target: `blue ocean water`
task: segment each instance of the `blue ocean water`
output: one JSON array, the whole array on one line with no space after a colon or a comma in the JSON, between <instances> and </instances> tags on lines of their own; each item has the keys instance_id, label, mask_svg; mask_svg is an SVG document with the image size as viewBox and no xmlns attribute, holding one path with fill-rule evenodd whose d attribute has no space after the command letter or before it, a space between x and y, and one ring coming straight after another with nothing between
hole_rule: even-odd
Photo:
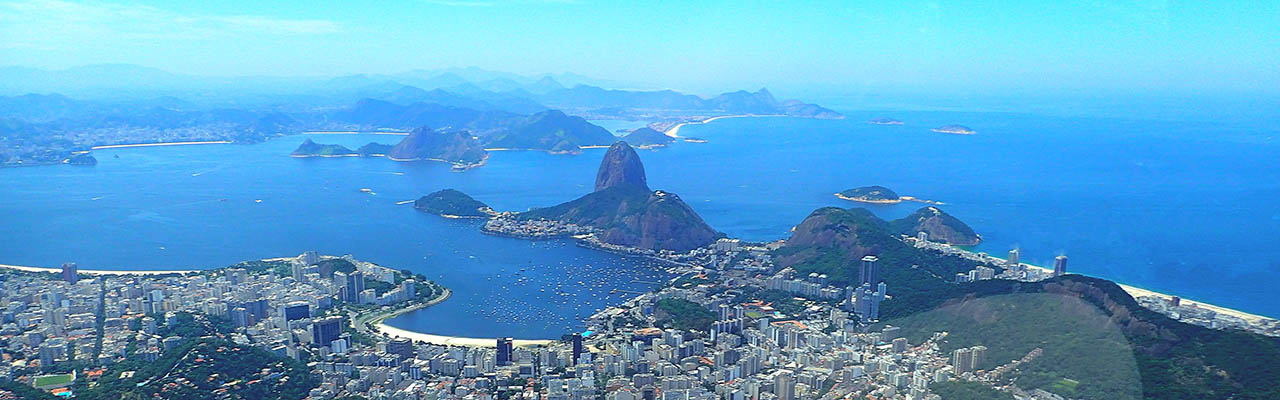
<instances>
[{"instance_id":1,"label":"blue ocean water","mask_svg":"<svg viewBox=\"0 0 1280 400\"><path fill-rule=\"evenodd\" d=\"M708 139L709 143L679 143L664 149L641 151L652 187L677 192L716 229L749 240L778 240L817 206L863 206L888 219L907 215L920 204L860 205L837 200L832 193L855 186L884 185L906 195L947 202L942 208L970 224L986 240L977 250L1000 254L1019 246L1026 261L1045 264L1058 254L1068 254L1070 270L1266 315L1280 316L1280 303L1269 294L1280 278L1280 176L1276 161L1280 148L1274 129L1201 123L1064 118L1002 113L904 112L886 113L850 112L842 122L786 118L735 118L681 128L681 134ZM94 167L58 166L0 169L0 263L47 266L75 260L85 268L217 267L248 259L294 255L307 250L346 255L423 273L456 291L454 297L440 305L392 320L392 325L439 334L491 337L553 338L578 327L573 320L624 297L611 289L643 290L662 275L657 265L580 248L564 241L534 242L480 235L476 221L442 219L396 204L442 188L455 187L500 210L519 210L566 201L590 191L602 148L571 157L533 152L495 152L484 167L457 174L440 162L398 163L378 158L295 159L286 156L305 136L290 136L259 144L114 149L94 152L101 163ZM311 135L318 142L358 146L370 141L394 143L398 135ZM980 133L968 136L933 133L928 128L951 123L968 125ZM875 126L861 121L885 115L907 122L902 126Z\"/></svg>"}]
</instances>

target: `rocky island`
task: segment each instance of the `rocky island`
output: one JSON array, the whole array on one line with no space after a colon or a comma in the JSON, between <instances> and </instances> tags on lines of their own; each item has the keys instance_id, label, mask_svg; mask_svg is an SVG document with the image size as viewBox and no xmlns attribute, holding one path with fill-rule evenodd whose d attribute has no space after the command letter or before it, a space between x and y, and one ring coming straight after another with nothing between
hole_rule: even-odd
<instances>
[{"instance_id":1,"label":"rocky island","mask_svg":"<svg viewBox=\"0 0 1280 400\"><path fill-rule=\"evenodd\" d=\"M976 134L977 132L966 126L960 125L951 124L932 129L933 132L953 134L967 135Z\"/></svg>"},{"instance_id":2,"label":"rocky island","mask_svg":"<svg viewBox=\"0 0 1280 400\"><path fill-rule=\"evenodd\" d=\"M606 152L597 174L594 192L574 200L551 207L535 209L514 215L515 221L553 221L591 230L599 241L612 245L647 250L668 250L682 252L708 245L725 236L710 227L685 203L675 193L649 189L643 166L635 150L624 142L616 142Z\"/></svg>"},{"instance_id":3,"label":"rocky island","mask_svg":"<svg viewBox=\"0 0 1280 400\"><path fill-rule=\"evenodd\" d=\"M912 201L927 204L940 205L945 203L931 200L921 199L911 196L901 196L886 187L880 186L865 186L846 190L835 194L840 199L864 203L881 204L896 204L905 201Z\"/></svg>"},{"instance_id":4,"label":"rocky island","mask_svg":"<svg viewBox=\"0 0 1280 400\"><path fill-rule=\"evenodd\" d=\"M318 144L308 138L296 149L289 155L292 157L302 158L311 157L340 157L355 156L359 154L344 146L336 144Z\"/></svg>"},{"instance_id":5,"label":"rocky island","mask_svg":"<svg viewBox=\"0 0 1280 400\"><path fill-rule=\"evenodd\" d=\"M902 121L890 118L875 118L868 121L867 123L875 125L901 125L905 124Z\"/></svg>"},{"instance_id":6,"label":"rocky island","mask_svg":"<svg viewBox=\"0 0 1280 400\"><path fill-rule=\"evenodd\" d=\"M424 126L414 130L387 153L388 158L397 161L407 161L428 160L448 162L454 164L455 168L465 169L482 165L488 155L483 146L469 132L460 130L437 130Z\"/></svg>"},{"instance_id":7,"label":"rocky island","mask_svg":"<svg viewBox=\"0 0 1280 400\"><path fill-rule=\"evenodd\" d=\"M84 166L92 166L97 164L97 159L90 154L92 153L86 152L71 155L68 159L67 158L64 162L71 165Z\"/></svg>"},{"instance_id":8,"label":"rocky island","mask_svg":"<svg viewBox=\"0 0 1280 400\"><path fill-rule=\"evenodd\" d=\"M634 130L620 139L633 147L644 149L649 148L665 147L675 141L675 138L648 127L643 127Z\"/></svg>"},{"instance_id":9,"label":"rocky island","mask_svg":"<svg viewBox=\"0 0 1280 400\"><path fill-rule=\"evenodd\" d=\"M413 202L413 208L426 212L450 218L479 218L491 216L495 213L489 206L459 191L452 189L444 189L421 197Z\"/></svg>"}]
</instances>

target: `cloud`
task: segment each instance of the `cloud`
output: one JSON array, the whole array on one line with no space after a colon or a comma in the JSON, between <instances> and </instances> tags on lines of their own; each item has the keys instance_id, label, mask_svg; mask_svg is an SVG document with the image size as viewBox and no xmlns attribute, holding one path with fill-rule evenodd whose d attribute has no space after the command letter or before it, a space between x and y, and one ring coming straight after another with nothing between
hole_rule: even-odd
<instances>
[{"instance_id":1,"label":"cloud","mask_svg":"<svg viewBox=\"0 0 1280 400\"><path fill-rule=\"evenodd\" d=\"M95 1L82 2L62 0L18 0L14 1L0 1L0 47L50 50L55 51L90 45L114 46L132 41L212 40L270 36L320 35L342 32L342 27L333 21L316 19L291 19L252 15L214 15L184 14L146 5L108 3Z\"/></svg>"}]
</instances>

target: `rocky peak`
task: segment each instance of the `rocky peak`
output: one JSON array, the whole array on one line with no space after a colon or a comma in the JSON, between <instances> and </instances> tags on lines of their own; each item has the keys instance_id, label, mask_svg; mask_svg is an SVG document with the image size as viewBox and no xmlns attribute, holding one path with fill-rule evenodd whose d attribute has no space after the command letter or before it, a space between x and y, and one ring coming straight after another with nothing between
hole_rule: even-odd
<instances>
[{"instance_id":1,"label":"rocky peak","mask_svg":"<svg viewBox=\"0 0 1280 400\"><path fill-rule=\"evenodd\" d=\"M632 147L624 142L620 141L612 144L604 156L598 171L595 186L595 192L614 187L625 186L632 186L649 191L643 165L638 155Z\"/></svg>"}]
</instances>

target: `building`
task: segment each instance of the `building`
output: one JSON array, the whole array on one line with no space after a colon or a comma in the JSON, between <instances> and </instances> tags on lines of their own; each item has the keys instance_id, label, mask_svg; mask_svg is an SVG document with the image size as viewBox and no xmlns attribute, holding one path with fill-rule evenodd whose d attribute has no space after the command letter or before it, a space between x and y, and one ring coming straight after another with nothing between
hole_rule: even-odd
<instances>
[{"instance_id":1,"label":"building","mask_svg":"<svg viewBox=\"0 0 1280 400\"><path fill-rule=\"evenodd\" d=\"M280 306L280 313L286 321L290 321L310 318L309 304L305 302L297 301Z\"/></svg>"},{"instance_id":2,"label":"building","mask_svg":"<svg viewBox=\"0 0 1280 400\"><path fill-rule=\"evenodd\" d=\"M1067 273L1067 256L1063 255L1060 255L1055 258L1053 273L1053 277L1056 277L1064 275Z\"/></svg>"},{"instance_id":3,"label":"building","mask_svg":"<svg viewBox=\"0 0 1280 400\"><path fill-rule=\"evenodd\" d=\"M387 353L399 355L401 358L406 359L412 358L416 355L416 351L411 340L404 338L397 338L387 343L386 348Z\"/></svg>"},{"instance_id":4,"label":"building","mask_svg":"<svg viewBox=\"0 0 1280 400\"><path fill-rule=\"evenodd\" d=\"M76 263L68 262L61 265L61 275L63 280L69 283L74 284L78 283L78 268Z\"/></svg>"},{"instance_id":5,"label":"building","mask_svg":"<svg viewBox=\"0 0 1280 400\"><path fill-rule=\"evenodd\" d=\"M583 334L579 333L571 334L572 358L574 365L577 365L579 358L584 351L583 340Z\"/></svg>"},{"instance_id":6,"label":"building","mask_svg":"<svg viewBox=\"0 0 1280 400\"><path fill-rule=\"evenodd\" d=\"M775 395L777 400L795 400L795 392L796 382L794 377L790 371L783 370L778 372L774 378L774 383Z\"/></svg>"},{"instance_id":7,"label":"building","mask_svg":"<svg viewBox=\"0 0 1280 400\"><path fill-rule=\"evenodd\" d=\"M862 259L859 277L859 285L869 285L874 288L879 282L879 272L878 257L871 255L869 255L862 258Z\"/></svg>"},{"instance_id":8,"label":"building","mask_svg":"<svg viewBox=\"0 0 1280 400\"><path fill-rule=\"evenodd\" d=\"M1020 264L1020 250L1016 248L1009 251L1007 259L1007 265L1016 266Z\"/></svg>"},{"instance_id":9,"label":"building","mask_svg":"<svg viewBox=\"0 0 1280 400\"><path fill-rule=\"evenodd\" d=\"M334 340L338 339L342 331L342 317L338 316L332 316L315 321L312 326L313 343L319 346L323 346L327 345Z\"/></svg>"},{"instance_id":10,"label":"building","mask_svg":"<svg viewBox=\"0 0 1280 400\"><path fill-rule=\"evenodd\" d=\"M513 349L513 338L507 337L497 339L496 360L496 364L499 366L503 366L510 365L512 361Z\"/></svg>"}]
</instances>

